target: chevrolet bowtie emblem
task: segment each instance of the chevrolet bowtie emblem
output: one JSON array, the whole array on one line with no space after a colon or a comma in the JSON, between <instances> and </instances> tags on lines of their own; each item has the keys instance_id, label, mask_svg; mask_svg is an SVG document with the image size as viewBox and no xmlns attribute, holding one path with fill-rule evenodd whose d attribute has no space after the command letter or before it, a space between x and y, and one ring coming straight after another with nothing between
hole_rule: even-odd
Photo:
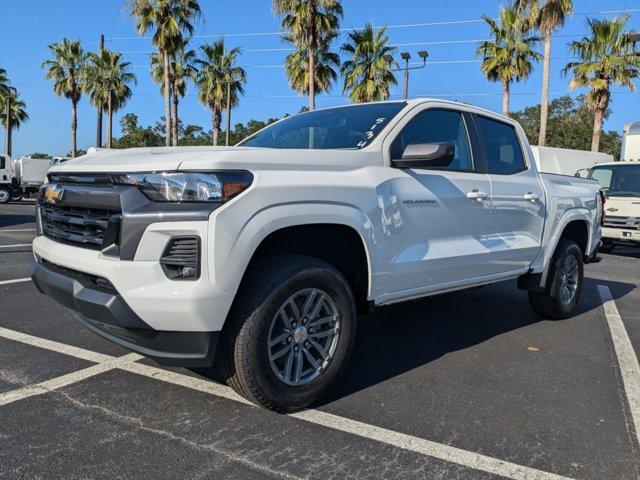
<instances>
[{"instance_id":1,"label":"chevrolet bowtie emblem","mask_svg":"<svg viewBox=\"0 0 640 480\"><path fill-rule=\"evenodd\" d=\"M606 209L609 212L616 212L620 209L613 207L611 207Z\"/></svg>"},{"instance_id":2,"label":"chevrolet bowtie emblem","mask_svg":"<svg viewBox=\"0 0 640 480\"><path fill-rule=\"evenodd\" d=\"M62 200L64 192L64 188L58 185L54 184L47 187L45 191L44 198L46 203L54 204Z\"/></svg>"}]
</instances>

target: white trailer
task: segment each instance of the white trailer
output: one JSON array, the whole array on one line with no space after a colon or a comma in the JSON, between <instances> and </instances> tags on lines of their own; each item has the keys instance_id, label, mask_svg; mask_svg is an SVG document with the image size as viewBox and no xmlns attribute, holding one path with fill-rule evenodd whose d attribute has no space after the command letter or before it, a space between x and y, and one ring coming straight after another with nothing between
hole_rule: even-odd
<instances>
[{"instance_id":1,"label":"white trailer","mask_svg":"<svg viewBox=\"0 0 640 480\"><path fill-rule=\"evenodd\" d=\"M636 122L625 125L623 133L621 156L621 161L626 162L640 162L640 122Z\"/></svg>"},{"instance_id":2,"label":"white trailer","mask_svg":"<svg viewBox=\"0 0 640 480\"><path fill-rule=\"evenodd\" d=\"M578 150L548 147L531 146L536 164L540 172L547 173L574 176L579 175L581 171L587 173L589 169L598 164L613 162L614 160L613 156L609 154Z\"/></svg>"}]
</instances>

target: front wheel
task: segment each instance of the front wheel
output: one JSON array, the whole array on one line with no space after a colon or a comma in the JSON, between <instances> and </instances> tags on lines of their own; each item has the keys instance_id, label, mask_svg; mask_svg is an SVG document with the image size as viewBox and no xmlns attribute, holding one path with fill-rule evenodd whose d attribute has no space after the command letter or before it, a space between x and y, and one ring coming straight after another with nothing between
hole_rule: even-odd
<instances>
[{"instance_id":1,"label":"front wheel","mask_svg":"<svg viewBox=\"0 0 640 480\"><path fill-rule=\"evenodd\" d=\"M9 202L11 198L11 195L9 190L5 187L0 187L0 204L5 204Z\"/></svg>"},{"instance_id":2,"label":"front wheel","mask_svg":"<svg viewBox=\"0 0 640 480\"><path fill-rule=\"evenodd\" d=\"M605 253L610 253L614 250L616 245L614 243L610 242L603 242L599 249L600 252Z\"/></svg>"},{"instance_id":3,"label":"front wheel","mask_svg":"<svg viewBox=\"0 0 640 480\"><path fill-rule=\"evenodd\" d=\"M530 305L536 314L543 318L558 319L568 318L573 313L580 299L584 278L584 268L582 251L575 242L566 239L560 241L552 260L548 279L544 292L528 292Z\"/></svg>"},{"instance_id":4,"label":"front wheel","mask_svg":"<svg viewBox=\"0 0 640 480\"><path fill-rule=\"evenodd\" d=\"M355 303L349 285L335 268L319 259L295 255L283 255L270 258L250 271L233 307L222 335L219 351L220 370L230 386L240 394L251 401L271 410L286 412L298 410L318 401L335 383L344 370L354 344L356 325Z\"/></svg>"}]
</instances>

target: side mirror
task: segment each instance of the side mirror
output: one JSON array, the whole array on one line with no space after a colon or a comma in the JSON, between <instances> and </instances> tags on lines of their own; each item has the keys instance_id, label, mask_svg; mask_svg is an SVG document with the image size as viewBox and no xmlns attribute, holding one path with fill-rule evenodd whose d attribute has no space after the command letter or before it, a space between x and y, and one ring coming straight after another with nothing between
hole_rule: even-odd
<instances>
[{"instance_id":1,"label":"side mirror","mask_svg":"<svg viewBox=\"0 0 640 480\"><path fill-rule=\"evenodd\" d=\"M455 144L447 142L442 142L438 143L411 144L406 147L401 160L400 158L392 161L393 166L400 168L431 168L446 167L450 165L455 156Z\"/></svg>"}]
</instances>

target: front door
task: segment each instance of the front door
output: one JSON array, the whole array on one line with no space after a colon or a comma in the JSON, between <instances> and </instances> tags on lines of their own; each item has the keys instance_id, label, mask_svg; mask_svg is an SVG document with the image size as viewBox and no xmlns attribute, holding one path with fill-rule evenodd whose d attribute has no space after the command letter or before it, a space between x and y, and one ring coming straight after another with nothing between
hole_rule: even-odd
<instances>
[{"instance_id":1,"label":"front door","mask_svg":"<svg viewBox=\"0 0 640 480\"><path fill-rule=\"evenodd\" d=\"M490 181L473 155L465 115L458 111L438 108L429 108L416 114L392 141L389 153L391 160L400 159L407 145L423 143L448 142L455 144L455 157L450 166L436 169L389 168L392 194L398 210L390 232L392 249L389 260L391 285L388 291L401 291L445 288L446 284L464 283L486 274L486 268L489 257L484 241L489 231L490 215Z\"/></svg>"}]
</instances>

